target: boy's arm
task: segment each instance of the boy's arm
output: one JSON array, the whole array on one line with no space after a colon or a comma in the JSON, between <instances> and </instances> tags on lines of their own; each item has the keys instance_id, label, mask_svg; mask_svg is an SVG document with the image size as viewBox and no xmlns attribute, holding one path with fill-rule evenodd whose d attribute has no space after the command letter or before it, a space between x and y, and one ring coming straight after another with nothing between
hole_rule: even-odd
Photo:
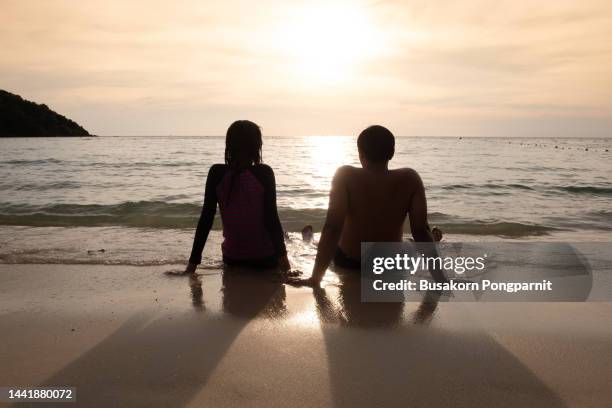
<instances>
[{"instance_id":1,"label":"boy's arm","mask_svg":"<svg viewBox=\"0 0 612 408\"><path fill-rule=\"evenodd\" d=\"M427 218L427 204L424 185L421 178L417 172L411 169L409 183L413 186L413 190L408 209L411 233L415 242L433 242Z\"/></svg>"},{"instance_id":2,"label":"boy's arm","mask_svg":"<svg viewBox=\"0 0 612 408\"><path fill-rule=\"evenodd\" d=\"M333 258L336 251L341 234L348 207L348 193L346 183L347 173L351 170L347 165L337 170L332 182L328 209L325 223L321 233L316 257L311 278L304 280L297 279L291 280L289 283L310 285L317 286L320 282Z\"/></svg>"},{"instance_id":3,"label":"boy's arm","mask_svg":"<svg viewBox=\"0 0 612 408\"><path fill-rule=\"evenodd\" d=\"M434 243L435 241L430 230L427 218L427 204L425 190L421 177L416 171L411 171L411 184L414 188L409 206L409 218L412 237L416 243L421 242L432 243L427 245L428 252L432 252L427 256L437 257L439 255ZM436 282L446 282L447 280L443 270L434 267L429 271Z\"/></svg>"}]
</instances>

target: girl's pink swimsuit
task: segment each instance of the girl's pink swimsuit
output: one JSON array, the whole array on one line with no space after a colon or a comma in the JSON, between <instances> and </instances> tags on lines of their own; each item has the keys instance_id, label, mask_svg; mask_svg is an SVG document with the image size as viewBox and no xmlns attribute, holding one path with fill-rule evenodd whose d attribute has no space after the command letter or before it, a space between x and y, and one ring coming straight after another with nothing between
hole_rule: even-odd
<instances>
[{"instance_id":1,"label":"girl's pink swimsuit","mask_svg":"<svg viewBox=\"0 0 612 408\"><path fill-rule=\"evenodd\" d=\"M245 262L274 258L286 254L283 230L277 213L275 180L273 171L269 166L261 164L248 167L239 171L232 171L227 165L217 164L212 166L207 177L203 207L196 231L190 261L198 265L201 261L201 255L208 235L213 223L217 205L219 205L223 227L223 238L222 249L224 260L229 263L233 261Z\"/></svg>"}]
</instances>

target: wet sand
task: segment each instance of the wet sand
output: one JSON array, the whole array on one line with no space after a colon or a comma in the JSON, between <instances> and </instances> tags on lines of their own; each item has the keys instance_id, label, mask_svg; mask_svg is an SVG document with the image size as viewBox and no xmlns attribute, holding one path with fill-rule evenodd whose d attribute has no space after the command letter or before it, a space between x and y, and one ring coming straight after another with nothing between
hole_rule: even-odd
<instances>
[{"instance_id":1,"label":"wet sand","mask_svg":"<svg viewBox=\"0 0 612 408\"><path fill-rule=\"evenodd\" d=\"M433 295L416 304L360 304L358 286L349 281L320 290L286 287L268 276L205 270L198 280L163 275L167 267L48 265L0 265L0 386L25 386L48 385L77 387L77 406L260 407L326 406L347 407L401 406L600 407L612 402L609 380L612 369L612 303L437 303Z\"/></svg>"}]
</instances>

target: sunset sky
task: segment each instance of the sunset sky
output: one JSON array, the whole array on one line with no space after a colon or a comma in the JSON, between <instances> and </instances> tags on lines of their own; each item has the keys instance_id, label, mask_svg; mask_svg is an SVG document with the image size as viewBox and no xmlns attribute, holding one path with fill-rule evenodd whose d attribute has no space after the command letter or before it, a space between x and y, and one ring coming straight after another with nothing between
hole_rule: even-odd
<instances>
[{"instance_id":1,"label":"sunset sky","mask_svg":"<svg viewBox=\"0 0 612 408\"><path fill-rule=\"evenodd\" d=\"M232 120L246 118L259 122L266 135L354 134L371 123L387 125L396 135L469 136L612 136L612 2L605 0L515 2L511 1L269 1L52 1L0 0L0 88L47 105L80 123L92 133L103 135L222 135Z\"/></svg>"}]
</instances>

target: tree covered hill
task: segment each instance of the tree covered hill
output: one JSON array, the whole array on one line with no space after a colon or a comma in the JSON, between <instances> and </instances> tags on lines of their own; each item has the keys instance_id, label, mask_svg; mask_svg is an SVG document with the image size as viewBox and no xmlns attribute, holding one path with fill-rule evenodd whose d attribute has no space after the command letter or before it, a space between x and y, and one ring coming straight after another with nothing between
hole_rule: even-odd
<instances>
[{"instance_id":1,"label":"tree covered hill","mask_svg":"<svg viewBox=\"0 0 612 408\"><path fill-rule=\"evenodd\" d=\"M0 89L0 137L66 136L89 136L90 134L82 127L75 122L51 110L45 104L38 104L24 99L19 96Z\"/></svg>"}]
</instances>

